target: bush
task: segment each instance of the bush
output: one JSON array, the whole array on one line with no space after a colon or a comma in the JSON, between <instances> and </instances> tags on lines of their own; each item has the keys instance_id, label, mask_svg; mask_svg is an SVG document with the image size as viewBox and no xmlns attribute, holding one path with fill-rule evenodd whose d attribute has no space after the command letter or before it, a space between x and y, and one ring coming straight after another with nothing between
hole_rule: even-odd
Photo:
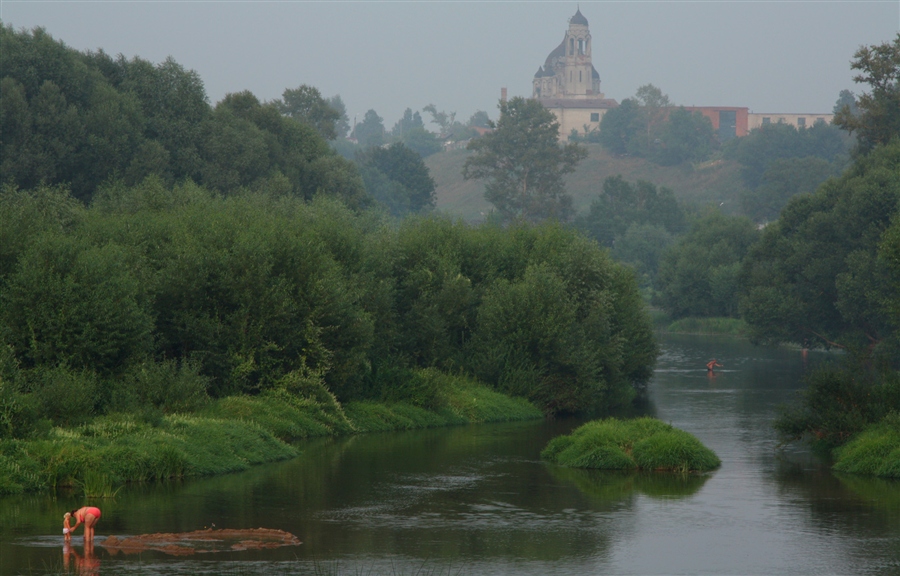
<instances>
[{"instance_id":1,"label":"bush","mask_svg":"<svg viewBox=\"0 0 900 576\"><path fill-rule=\"evenodd\" d=\"M842 366L829 365L816 369L804 378L806 388L800 392L800 402L793 406L783 407L774 425L784 442L807 438L820 448L827 451L845 443L854 435L862 431L868 425L879 421L892 411L900 411L900 376L888 374L880 377L870 370L854 365L851 358Z\"/></svg>"},{"instance_id":2,"label":"bush","mask_svg":"<svg viewBox=\"0 0 900 576\"><path fill-rule=\"evenodd\" d=\"M161 413L192 412L203 407L209 400L206 390L210 379L199 373L199 368L195 363L167 360L160 362L145 362L134 367L116 383L112 394L118 396L114 404L118 403L117 409L145 409L149 407L157 408Z\"/></svg>"},{"instance_id":3,"label":"bush","mask_svg":"<svg viewBox=\"0 0 900 576\"><path fill-rule=\"evenodd\" d=\"M570 435L553 438L541 453L543 459L566 467L618 470L640 469L656 471L660 470L684 472L707 471L717 468L721 462L713 452L704 446L692 435L653 418L645 417L624 421L613 418L589 422L578 428Z\"/></svg>"},{"instance_id":4,"label":"bush","mask_svg":"<svg viewBox=\"0 0 900 576\"><path fill-rule=\"evenodd\" d=\"M895 412L886 416L879 422L866 427L863 431L847 443L834 451L835 459L834 470L841 472L890 478L900 478L900 414Z\"/></svg>"}]
</instances>

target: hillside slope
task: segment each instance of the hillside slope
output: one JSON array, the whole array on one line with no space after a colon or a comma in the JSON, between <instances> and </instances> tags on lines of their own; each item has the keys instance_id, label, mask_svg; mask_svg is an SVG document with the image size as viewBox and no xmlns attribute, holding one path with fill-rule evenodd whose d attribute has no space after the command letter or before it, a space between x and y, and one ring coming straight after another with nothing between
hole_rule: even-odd
<instances>
[{"instance_id":1,"label":"hillside slope","mask_svg":"<svg viewBox=\"0 0 900 576\"><path fill-rule=\"evenodd\" d=\"M580 212L588 209L592 201L601 190L603 182L609 176L622 175L627 181L646 180L656 185L671 188L679 200L696 204L721 203L724 211L736 214L739 210L737 196L742 187L739 174L739 165L730 161L718 160L694 166L663 167L637 157L614 157L599 145L587 143L588 156L579 165L576 172L567 177L567 190L572 195L575 208ZM484 198L484 187L481 181L465 181L462 176L463 165L470 152L461 149L434 154L424 160L436 183L437 211L469 221L480 221L493 208Z\"/></svg>"}]
</instances>

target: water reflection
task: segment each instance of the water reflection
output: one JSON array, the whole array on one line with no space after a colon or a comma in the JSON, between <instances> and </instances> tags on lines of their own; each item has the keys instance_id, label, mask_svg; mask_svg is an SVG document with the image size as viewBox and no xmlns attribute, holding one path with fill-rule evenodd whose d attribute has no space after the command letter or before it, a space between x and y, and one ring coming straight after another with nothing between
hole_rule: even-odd
<instances>
[{"instance_id":1,"label":"water reflection","mask_svg":"<svg viewBox=\"0 0 900 576\"><path fill-rule=\"evenodd\" d=\"M94 576L99 574L101 565L100 559L95 556L94 547L92 541L85 541L82 555L73 547L69 541L66 541L63 546L63 566L66 573L70 573L70 569L74 569L73 574Z\"/></svg>"},{"instance_id":2,"label":"water reflection","mask_svg":"<svg viewBox=\"0 0 900 576\"><path fill-rule=\"evenodd\" d=\"M569 482L575 486L593 502L602 506L614 505L632 499L635 494L642 494L652 498L674 500L687 498L697 493L708 480L710 475L665 473L629 472L587 470L553 466L549 468L552 475L559 480Z\"/></svg>"}]
</instances>

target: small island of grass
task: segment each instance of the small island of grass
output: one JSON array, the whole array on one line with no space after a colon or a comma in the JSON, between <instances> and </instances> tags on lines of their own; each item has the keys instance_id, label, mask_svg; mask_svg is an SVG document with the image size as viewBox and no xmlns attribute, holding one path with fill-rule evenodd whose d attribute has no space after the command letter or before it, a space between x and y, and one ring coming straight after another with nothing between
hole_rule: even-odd
<instances>
[{"instance_id":1,"label":"small island of grass","mask_svg":"<svg viewBox=\"0 0 900 576\"><path fill-rule=\"evenodd\" d=\"M631 420L620 420L613 418L589 422L579 427L570 434L553 438L541 453L543 459L562 466L611 470L635 470L701 472L717 468L722 463L714 452L705 446L693 435L653 418L645 417Z\"/></svg>"}]
</instances>

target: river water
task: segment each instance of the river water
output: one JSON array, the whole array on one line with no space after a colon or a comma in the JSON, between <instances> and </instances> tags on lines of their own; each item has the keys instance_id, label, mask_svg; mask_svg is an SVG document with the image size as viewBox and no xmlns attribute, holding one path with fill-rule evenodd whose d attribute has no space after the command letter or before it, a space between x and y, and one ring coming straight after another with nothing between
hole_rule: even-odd
<instances>
[{"instance_id":1,"label":"river water","mask_svg":"<svg viewBox=\"0 0 900 576\"><path fill-rule=\"evenodd\" d=\"M486 425L308 441L296 459L226 476L160 485L126 487L112 500L98 502L103 510L96 543L108 535L191 531L214 525L219 528L276 528L296 534L304 544L290 548L172 557L157 552L114 556L97 544L92 559L85 559L80 534L74 538L68 571L95 574L266 574L465 575L706 574L900 574L900 483L837 475L802 447L779 448L771 423L779 405L794 399L804 370L827 359L827 354L811 352L805 359L799 350L757 348L742 340L692 336L662 336L660 357L644 411L694 434L722 458L721 468L705 476L607 473L559 468L540 462L539 453L549 439L582 423L574 419ZM63 512L82 503L75 495L0 498L0 575L64 572L61 521ZM725 366L709 377L704 364L714 356Z\"/></svg>"}]
</instances>

